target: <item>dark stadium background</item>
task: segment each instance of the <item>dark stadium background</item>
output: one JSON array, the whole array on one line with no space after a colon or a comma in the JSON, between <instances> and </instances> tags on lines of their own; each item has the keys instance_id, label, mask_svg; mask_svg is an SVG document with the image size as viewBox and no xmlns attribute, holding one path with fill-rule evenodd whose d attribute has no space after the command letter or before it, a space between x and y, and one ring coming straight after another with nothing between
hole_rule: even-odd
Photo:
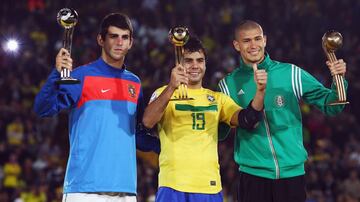
<instances>
[{"instance_id":1,"label":"dark stadium background","mask_svg":"<svg viewBox=\"0 0 360 202\"><path fill-rule=\"evenodd\" d=\"M251 0L194 0L190 1L150 0L55 1L45 0L2 0L0 4L0 43L14 37L20 41L19 53L10 53L0 50L0 202L27 197L27 201L61 201L61 191L68 150L67 117L65 112L54 118L38 119L31 110L35 95L53 67L55 55L61 46L62 29L56 22L56 14L62 8L67 6L75 8L79 14L79 22L75 29L72 56L75 62L74 66L86 63L97 58L100 50L95 41L100 20L109 12L124 12L130 16L135 30L135 43L126 60L129 69L141 78L146 101L156 88L167 83L169 72L174 62L173 48L167 39L168 30L175 25L187 25L191 33L199 36L208 50L207 71L204 86L214 90L219 79L236 67L238 63L238 56L232 46L232 26L243 19L254 19L262 25L268 38L267 49L273 59L296 64L309 72L327 86L331 84L331 76L325 64L325 59L321 46L321 37L327 30L334 29L340 31L344 38L344 46L336 53L339 58L344 58L347 64L347 72L346 77L349 82L348 97L351 104L346 107L343 113L335 117L325 117L317 110L303 103L304 141L309 154L309 159L306 164L306 171L308 202L352 202L360 200L360 181L358 176L360 169L359 105L360 81L359 77L360 57L360 0ZM138 202L152 202L157 186L157 169L156 156L152 154L139 153L138 164ZM233 160L233 137L229 138L219 144L219 153L225 200L227 202L236 201L234 193L237 175L237 167Z\"/></svg>"}]
</instances>

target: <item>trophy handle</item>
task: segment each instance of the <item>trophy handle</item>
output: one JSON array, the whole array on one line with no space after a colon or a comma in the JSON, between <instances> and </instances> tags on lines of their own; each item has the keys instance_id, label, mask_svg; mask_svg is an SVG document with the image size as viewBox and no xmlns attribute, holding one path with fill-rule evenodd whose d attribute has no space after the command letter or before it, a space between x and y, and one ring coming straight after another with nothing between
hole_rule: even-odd
<instances>
[{"instance_id":1,"label":"trophy handle","mask_svg":"<svg viewBox=\"0 0 360 202\"><path fill-rule=\"evenodd\" d=\"M327 58L330 62L334 62L337 61L336 55L335 54L335 50L342 46L342 41L343 39L340 33L335 31L329 31L324 34L324 35L322 39L322 46L324 51ZM338 98L338 100L334 102L329 103L328 105L340 105L349 104L346 97L346 91L344 81L344 79L342 75L335 75L334 74L333 79L335 82Z\"/></svg>"},{"instance_id":2,"label":"trophy handle","mask_svg":"<svg viewBox=\"0 0 360 202\"><path fill-rule=\"evenodd\" d=\"M68 49L69 54L71 54L72 48L72 41L74 29L74 27L70 27L72 28L65 28L64 32L63 43L63 49L64 47L67 51Z\"/></svg>"},{"instance_id":3,"label":"trophy handle","mask_svg":"<svg viewBox=\"0 0 360 202\"><path fill-rule=\"evenodd\" d=\"M174 46L175 50L175 61L176 65L182 64L184 50L183 46Z\"/></svg>"}]
</instances>

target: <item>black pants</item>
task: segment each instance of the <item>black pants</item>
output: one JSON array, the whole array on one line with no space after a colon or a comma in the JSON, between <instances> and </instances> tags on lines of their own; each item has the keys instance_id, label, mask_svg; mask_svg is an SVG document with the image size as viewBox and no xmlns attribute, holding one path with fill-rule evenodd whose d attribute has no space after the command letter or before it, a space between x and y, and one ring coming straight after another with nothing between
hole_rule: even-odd
<instances>
[{"instance_id":1,"label":"black pants","mask_svg":"<svg viewBox=\"0 0 360 202\"><path fill-rule=\"evenodd\" d=\"M240 172L240 178L238 188L238 201L241 202L304 202L306 199L305 182L304 175L290 178L278 179L278 180L263 178Z\"/></svg>"}]
</instances>

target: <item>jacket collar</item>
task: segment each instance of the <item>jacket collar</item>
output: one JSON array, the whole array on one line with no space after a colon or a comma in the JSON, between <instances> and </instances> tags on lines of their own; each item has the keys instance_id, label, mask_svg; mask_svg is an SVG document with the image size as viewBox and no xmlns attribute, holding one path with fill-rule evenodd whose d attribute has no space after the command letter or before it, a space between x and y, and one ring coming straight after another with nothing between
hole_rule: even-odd
<instances>
[{"instance_id":1,"label":"jacket collar","mask_svg":"<svg viewBox=\"0 0 360 202\"><path fill-rule=\"evenodd\" d=\"M268 69L270 66L272 62L272 61L268 53L265 53L265 56L263 60L259 65L258 63L258 69L263 69L268 70ZM252 71L252 66L245 64L245 63L242 58L241 56L240 58L240 64L239 68L247 71Z\"/></svg>"},{"instance_id":2,"label":"jacket collar","mask_svg":"<svg viewBox=\"0 0 360 202\"><path fill-rule=\"evenodd\" d=\"M122 71L126 70L126 67L125 62L122 67L123 68L117 68L112 66L108 64L100 57L99 58L97 61L100 65L101 63L101 66L103 66L109 69L111 69L115 71Z\"/></svg>"}]
</instances>

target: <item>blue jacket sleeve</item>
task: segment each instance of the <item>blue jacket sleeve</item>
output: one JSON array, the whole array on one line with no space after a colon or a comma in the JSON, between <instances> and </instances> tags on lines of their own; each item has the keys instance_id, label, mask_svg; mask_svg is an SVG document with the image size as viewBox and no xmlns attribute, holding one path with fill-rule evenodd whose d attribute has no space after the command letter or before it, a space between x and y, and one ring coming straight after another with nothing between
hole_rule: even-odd
<instances>
[{"instance_id":1,"label":"blue jacket sleeve","mask_svg":"<svg viewBox=\"0 0 360 202\"><path fill-rule=\"evenodd\" d=\"M157 136L153 136L151 130L144 127L142 123L142 119L144 112L145 106L143 98L142 90L141 89L138 102L137 111L137 118L136 139L136 146L138 150L145 151L145 152L152 151L158 154L160 153L160 141Z\"/></svg>"},{"instance_id":2,"label":"blue jacket sleeve","mask_svg":"<svg viewBox=\"0 0 360 202\"><path fill-rule=\"evenodd\" d=\"M81 90L81 84L63 85L59 85L55 83L60 78L60 74L55 68L50 74L46 82L37 95L34 102L34 110L37 115L41 117L53 116L58 113L63 109L68 109L75 106L76 103L80 96Z\"/></svg>"}]
</instances>

